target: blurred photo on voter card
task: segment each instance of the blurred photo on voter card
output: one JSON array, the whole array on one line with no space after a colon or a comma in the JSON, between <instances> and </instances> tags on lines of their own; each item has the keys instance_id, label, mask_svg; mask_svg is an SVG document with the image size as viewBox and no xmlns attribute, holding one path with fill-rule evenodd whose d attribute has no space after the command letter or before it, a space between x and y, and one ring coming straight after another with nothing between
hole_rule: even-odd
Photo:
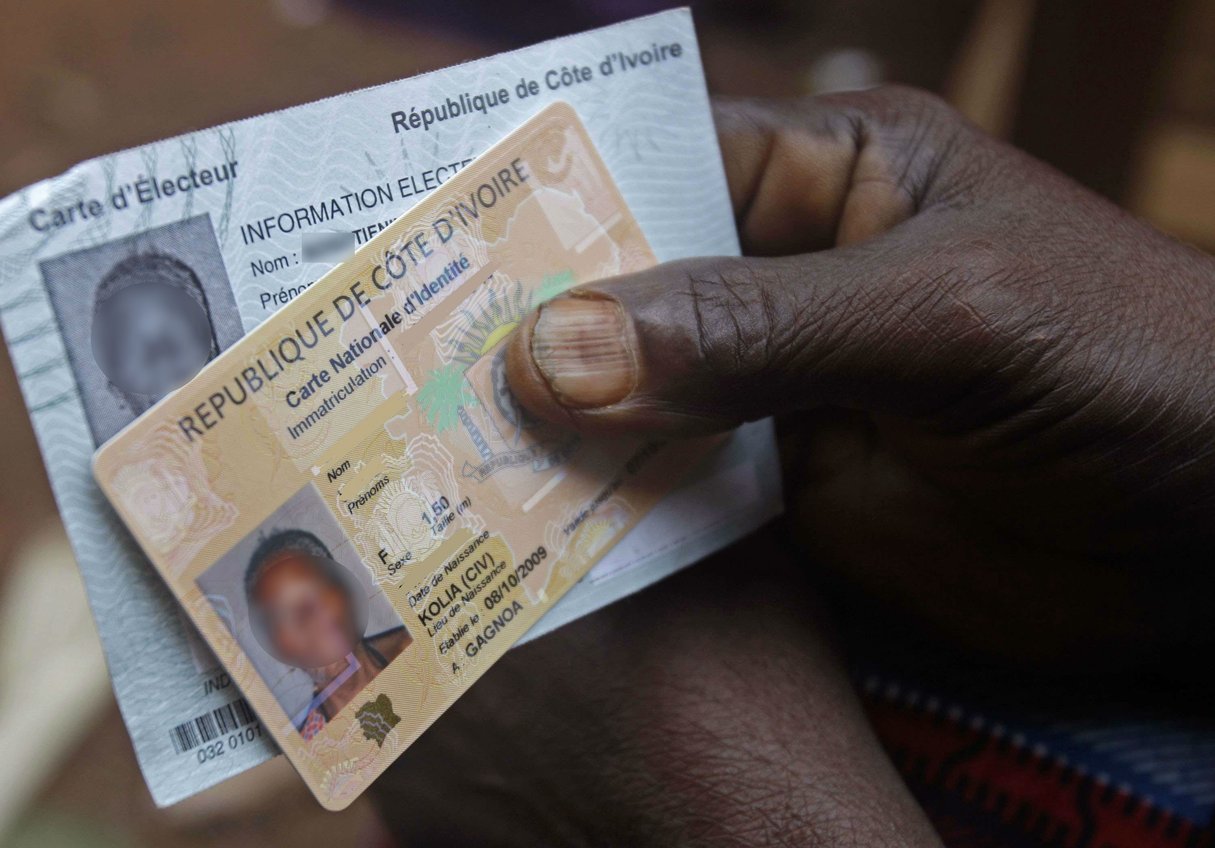
<instances>
[{"instance_id":1,"label":"blurred photo on voter card","mask_svg":"<svg viewBox=\"0 0 1215 848\"><path fill-rule=\"evenodd\" d=\"M210 361L244 333L209 215L200 215L53 257L39 264L66 349L67 360L77 379L85 414L95 444L100 445L174 389L186 383Z\"/></svg>"},{"instance_id":2,"label":"blurred photo on voter card","mask_svg":"<svg viewBox=\"0 0 1215 848\"><path fill-rule=\"evenodd\" d=\"M230 550L198 578L198 585L303 737L311 738L411 644L413 638L315 488L310 483L269 516L260 527Z\"/></svg>"}]
</instances>

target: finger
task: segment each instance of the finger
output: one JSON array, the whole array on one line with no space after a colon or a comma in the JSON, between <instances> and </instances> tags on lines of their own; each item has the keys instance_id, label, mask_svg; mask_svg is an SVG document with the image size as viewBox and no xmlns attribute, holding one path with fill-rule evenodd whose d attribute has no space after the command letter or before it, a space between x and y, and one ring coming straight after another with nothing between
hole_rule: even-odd
<instances>
[{"instance_id":1,"label":"finger","mask_svg":"<svg viewBox=\"0 0 1215 848\"><path fill-rule=\"evenodd\" d=\"M718 115L728 178L739 214L744 243L764 254L829 242L843 247L778 258L689 260L581 287L544 306L521 325L508 349L509 378L519 399L540 416L589 431L647 428L678 433L719 429L796 406L831 404L907 414L945 402L979 372L1009 365L994 339L1004 325L1012 327L1016 310L998 301L999 287L982 284L1003 274L1005 260L986 249L969 250L960 229L967 220L954 213L961 197L977 195L975 172L988 147L951 111L929 96L905 90L886 90L815 99L791 107L741 103L721 105Z\"/></svg>"},{"instance_id":2,"label":"finger","mask_svg":"<svg viewBox=\"0 0 1215 848\"><path fill-rule=\"evenodd\" d=\"M911 417L939 410L978 384L992 392L1016 379L1019 359L1008 352L1016 334L1024 331L1016 305L1003 302L1000 288L981 284L996 273L983 265L996 260L964 253L956 264L915 225L869 244L797 257L750 259L705 259L669 263L640 273L589 284L545 304L518 328L507 349L508 378L519 401L542 417L592 433L639 429L675 433L708 432L795 408L832 404Z\"/></svg>"},{"instance_id":3,"label":"finger","mask_svg":"<svg viewBox=\"0 0 1215 848\"><path fill-rule=\"evenodd\" d=\"M784 255L857 242L890 229L916 212L918 204L929 199L927 183L948 134L933 118L944 111L939 103L926 95L901 89L884 89L794 101L722 100L714 106L725 171L745 253L763 255Z\"/></svg>"}]
</instances>

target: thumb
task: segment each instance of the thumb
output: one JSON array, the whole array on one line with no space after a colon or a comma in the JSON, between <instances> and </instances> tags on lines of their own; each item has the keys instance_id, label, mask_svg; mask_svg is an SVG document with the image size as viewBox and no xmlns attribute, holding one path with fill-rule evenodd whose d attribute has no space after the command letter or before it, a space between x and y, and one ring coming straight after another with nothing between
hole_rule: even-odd
<instances>
[{"instance_id":1,"label":"thumb","mask_svg":"<svg viewBox=\"0 0 1215 848\"><path fill-rule=\"evenodd\" d=\"M637 429L675 434L709 432L796 408L831 405L909 416L927 414L951 403L982 379L985 392L1018 378L1016 358L1010 354L1009 334L1023 337L1025 322L1016 320L999 288L981 283L1004 276L985 266L983 251L951 262L948 250L894 246L879 238L863 245L793 257L701 259L668 263L645 271L586 285L550 301L529 316L507 344L507 376L519 401L540 417L587 432L606 433ZM912 233L902 245L928 244Z\"/></svg>"}]
</instances>

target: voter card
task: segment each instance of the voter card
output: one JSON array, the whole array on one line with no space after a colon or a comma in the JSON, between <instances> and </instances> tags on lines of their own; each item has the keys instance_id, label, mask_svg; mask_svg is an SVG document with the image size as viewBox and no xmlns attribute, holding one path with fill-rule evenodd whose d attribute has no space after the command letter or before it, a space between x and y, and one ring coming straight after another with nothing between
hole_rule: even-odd
<instances>
[{"instance_id":1,"label":"voter card","mask_svg":"<svg viewBox=\"0 0 1215 848\"><path fill-rule=\"evenodd\" d=\"M94 468L98 483L279 745L326 808L343 809L645 514L711 446L711 440L661 443L643 436L596 441L535 420L513 398L504 374L504 338L539 303L579 283L649 267L656 259L574 110L560 101L544 109L213 362L96 452Z\"/></svg>"}]
</instances>

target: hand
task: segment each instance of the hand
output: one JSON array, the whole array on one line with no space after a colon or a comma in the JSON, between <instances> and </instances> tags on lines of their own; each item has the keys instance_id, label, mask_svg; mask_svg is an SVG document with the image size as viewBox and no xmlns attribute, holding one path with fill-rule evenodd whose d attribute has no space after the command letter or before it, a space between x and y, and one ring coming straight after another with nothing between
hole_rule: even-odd
<instances>
[{"instance_id":1,"label":"hand","mask_svg":"<svg viewBox=\"0 0 1215 848\"><path fill-rule=\"evenodd\" d=\"M761 258L694 259L584 286L544 306L519 329L508 353L514 391L536 414L588 433L646 432L681 434L718 430L779 412L807 448L789 478L794 523L817 560L847 575L875 596L902 603L955 638L1041 662L1160 663L1170 649L1212 639L1210 554L1215 522L1215 260L1169 239L1030 158L982 134L933 97L910 90L885 89L792 103L723 105L717 113L726 168L745 253Z\"/></svg>"},{"instance_id":2,"label":"hand","mask_svg":"<svg viewBox=\"0 0 1215 848\"><path fill-rule=\"evenodd\" d=\"M805 572L761 533L671 579L506 654L373 785L379 806L402 845L587 846L795 846L799 848L939 846L939 842L872 735L824 628L825 616L812 600Z\"/></svg>"}]
</instances>

